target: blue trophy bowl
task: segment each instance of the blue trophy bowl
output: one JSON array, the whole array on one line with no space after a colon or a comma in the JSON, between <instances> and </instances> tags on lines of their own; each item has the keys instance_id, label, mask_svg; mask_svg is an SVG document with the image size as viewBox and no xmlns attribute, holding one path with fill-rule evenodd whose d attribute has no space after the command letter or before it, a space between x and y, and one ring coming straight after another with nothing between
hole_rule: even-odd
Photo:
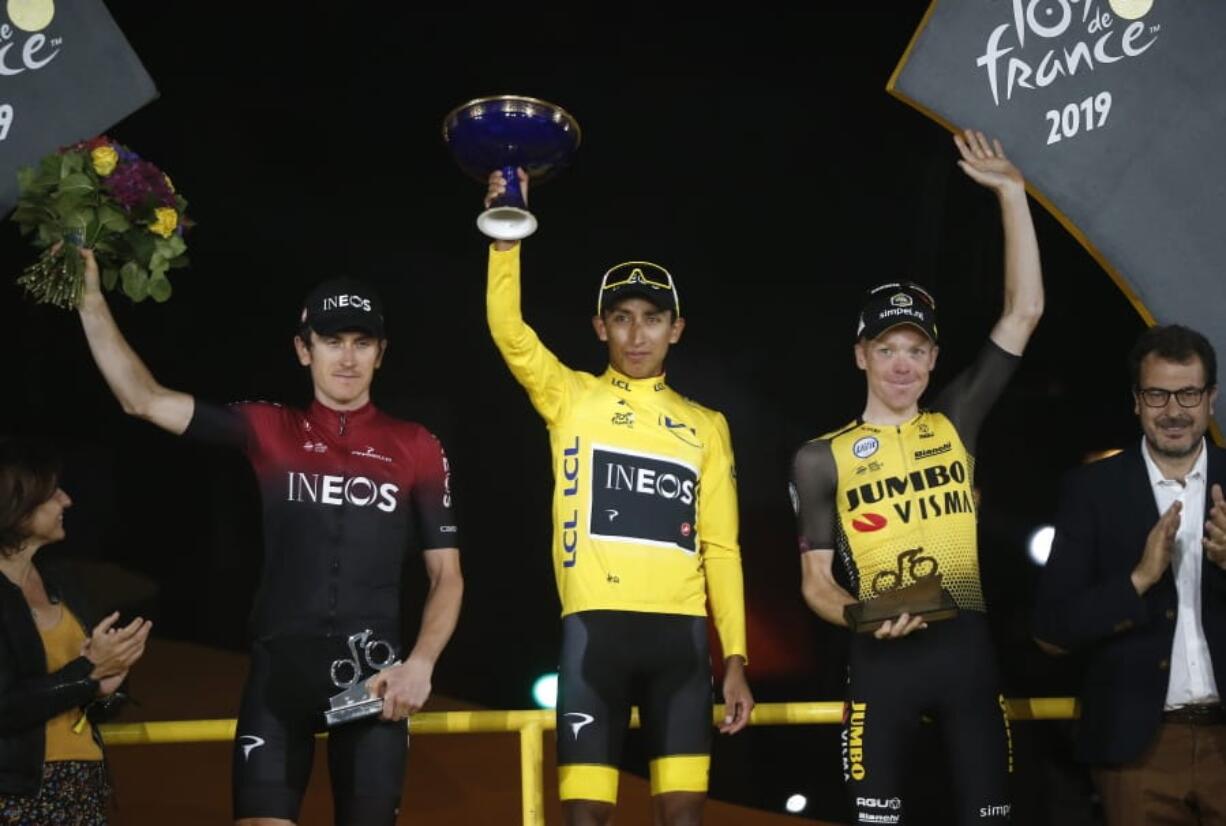
<instances>
[{"instance_id":1,"label":"blue trophy bowl","mask_svg":"<svg viewBox=\"0 0 1226 826\"><path fill-rule=\"evenodd\" d=\"M458 164L465 173L485 184L493 171L501 170L508 188L477 220L478 227L486 236L500 240L519 240L532 234L537 229L537 220L525 207L516 170L522 168L535 186L557 174L568 162L580 144L581 134L577 121L561 107L541 100L520 96L497 96L474 100L457 107L443 121L443 136Z\"/></svg>"}]
</instances>

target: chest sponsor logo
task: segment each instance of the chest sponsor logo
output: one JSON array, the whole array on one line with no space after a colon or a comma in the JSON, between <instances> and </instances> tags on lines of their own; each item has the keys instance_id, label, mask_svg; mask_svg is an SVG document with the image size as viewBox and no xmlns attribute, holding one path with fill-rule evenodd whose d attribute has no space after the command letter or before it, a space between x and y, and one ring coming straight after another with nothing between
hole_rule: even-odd
<instances>
[{"instance_id":1,"label":"chest sponsor logo","mask_svg":"<svg viewBox=\"0 0 1226 826\"><path fill-rule=\"evenodd\" d=\"M866 436L859 439L853 444L852 451L854 456L859 459L865 459L876 453L880 446L879 441L875 436Z\"/></svg>"},{"instance_id":2,"label":"chest sponsor logo","mask_svg":"<svg viewBox=\"0 0 1226 826\"><path fill-rule=\"evenodd\" d=\"M852 525L855 530L862 533L873 532L880 530L888 524L887 518L879 514L870 512L867 512L852 520Z\"/></svg>"},{"instance_id":3,"label":"chest sponsor logo","mask_svg":"<svg viewBox=\"0 0 1226 826\"><path fill-rule=\"evenodd\" d=\"M919 439L927 439L934 438L935 435L932 431L930 425L925 422L922 422L917 425L918 435Z\"/></svg>"},{"instance_id":4,"label":"chest sponsor logo","mask_svg":"<svg viewBox=\"0 0 1226 826\"><path fill-rule=\"evenodd\" d=\"M327 452L327 445L322 442L317 442L310 440L308 440L302 445L304 452L321 454Z\"/></svg>"},{"instance_id":5,"label":"chest sponsor logo","mask_svg":"<svg viewBox=\"0 0 1226 826\"><path fill-rule=\"evenodd\" d=\"M634 426L634 415L633 411L620 411L614 413L611 419L611 423L616 426L625 426L631 428Z\"/></svg>"},{"instance_id":6,"label":"chest sponsor logo","mask_svg":"<svg viewBox=\"0 0 1226 826\"><path fill-rule=\"evenodd\" d=\"M331 506L377 507L380 511L391 513L396 510L398 502L396 497L400 489L398 485L391 483L379 483L366 477L358 476L351 477L289 471L287 475L288 483L287 501L293 502Z\"/></svg>"},{"instance_id":7,"label":"chest sponsor logo","mask_svg":"<svg viewBox=\"0 0 1226 826\"><path fill-rule=\"evenodd\" d=\"M917 493L940 488L953 484L964 485L968 477L965 466L959 460L946 465L940 464L925 468L915 470L903 476L889 476L845 489L847 511L853 512L859 509L862 505L884 503L899 497L909 497Z\"/></svg>"},{"instance_id":8,"label":"chest sponsor logo","mask_svg":"<svg viewBox=\"0 0 1226 826\"><path fill-rule=\"evenodd\" d=\"M387 463L392 463L393 461L390 457L378 453L373 446L368 446L362 451L355 450L351 451L351 455L358 457L371 459Z\"/></svg>"},{"instance_id":9,"label":"chest sponsor logo","mask_svg":"<svg viewBox=\"0 0 1226 826\"><path fill-rule=\"evenodd\" d=\"M952 445L949 441L939 446L914 451L914 460L917 461L937 456L952 451Z\"/></svg>"},{"instance_id":10,"label":"chest sponsor logo","mask_svg":"<svg viewBox=\"0 0 1226 826\"><path fill-rule=\"evenodd\" d=\"M589 524L592 535L601 539L674 547L690 552L696 549L694 528L699 477L696 469L668 457L597 445L592 446L592 492Z\"/></svg>"},{"instance_id":11,"label":"chest sponsor logo","mask_svg":"<svg viewBox=\"0 0 1226 826\"><path fill-rule=\"evenodd\" d=\"M702 448L703 444L697 434L696 429L683 422L677 421L666 415L660 415L658 422L669 433L686 444L693 447Z\"/></svg>"},{"instance_id":12,"label":"chest sponsor logo","mask_svg":"<svg viewBox=\"0 0 1226 826\"><path fill-rule=\"evenodd\" d=\"M855 514L863 505L873 505L893 511L892 516L904 524L960 513L974 514L974 505L968 482L968 474L962 462L957 461L944 465L940 464L913 471L903 476L889 476L844 490L846 513L853 515L853 526L862 531L855 523L869 515Z\"/></svg>"}]
</instances>

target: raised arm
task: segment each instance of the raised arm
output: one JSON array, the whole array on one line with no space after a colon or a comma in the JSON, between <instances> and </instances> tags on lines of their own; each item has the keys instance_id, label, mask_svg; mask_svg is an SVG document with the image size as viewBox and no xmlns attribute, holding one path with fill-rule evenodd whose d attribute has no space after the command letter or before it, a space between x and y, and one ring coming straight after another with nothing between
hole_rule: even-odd
<instances>
[{"instance_id":1,"label":"raised arm","mask_svg":"<svg viewBox=\"0 0 1226 826\"><path fill-rule=\"evenodd\" d=\"M537 412L548 422L552 422L566 406L573 374L540 340L535 331L523 320L521 304L520 269L520 243L498 241L490 246L487 276L487 321L493 340L517 381L526 389ZM486 199L487 204L506 187L500 173L493 173ZM521 184L527 197L527 181L521 174Z\"/></svg>"},{"instance_id":2,"label":"raised arm","mask_svg":"<svg viewBox=\"0 0 1226 826\"><path fill-rule=\"evenodd\" d=\"M123 336L112 315L100 288L98 267L92 251L84 248L80 253L85 262L85 285L78 311L91 353L104 378L126 413L146 420L176 435L183 434L192 419L195 404L192 395L162 387Z\"/></svg>"},{"instance_id":3,"label":"raised arm","mask_svg":"<svg viewBox=\"0 0 1226 826\"><path fill-rule=\"evenodd\" d=\"M999 140L988 141L983 132L968 130L953 136L960 155L959 166L972 180L996 193L1000 205L1004 235L1004 298L1002 315L991 332L991 339L1009 354L1021 355L1043 312L1044 298L1039 250L1022 174L1006 156Z\"/></svg>"}]
</instances>

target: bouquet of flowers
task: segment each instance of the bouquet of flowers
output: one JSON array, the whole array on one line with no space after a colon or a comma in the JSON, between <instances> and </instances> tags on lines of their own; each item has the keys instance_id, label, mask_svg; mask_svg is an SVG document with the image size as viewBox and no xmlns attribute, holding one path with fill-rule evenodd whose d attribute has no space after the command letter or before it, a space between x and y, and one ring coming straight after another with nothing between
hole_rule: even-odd
<instances>
[{"instance_id":1,"label":"bouquet of flowers","mask_svg":"<svg viewBox=\"0 0 1226 826\"><path fill-rule=\"evenodd\" d=\"M103 136L72 145L42 159L36 167L23 168L18 174L20 194L13 216L24 235L33 235L32 243L43 251L38 261L26 268L17 281L34 301L72 309L78 304L83 286L84 263L78 252L81 247L94 249L104 289L113 290L118 286L136 303L150 297L162 303L172 295L168 270L188 266L183 230L191 224L185 213L188 202L176 192L168 175L121 144Z\"/></svg>"}]
</instances>

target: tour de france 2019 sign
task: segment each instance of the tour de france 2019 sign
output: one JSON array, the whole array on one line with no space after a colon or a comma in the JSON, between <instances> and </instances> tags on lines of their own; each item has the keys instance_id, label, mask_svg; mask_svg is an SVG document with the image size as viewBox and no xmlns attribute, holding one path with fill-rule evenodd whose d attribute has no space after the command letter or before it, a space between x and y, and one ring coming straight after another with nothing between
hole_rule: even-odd
<instances>
[{"instance_id":1,"label":"tour de france 2019 sign","mask_svg":"<svg viewBox=\"0 0 1226 826\"><path fill-rule=\"evenodd\" d=\"M17 197L16 171L60 147L97 135L157 96L155 85L101 0L5 0L0 12L0 217L12 210Z\"/></svg>"},{"instance_id":2,"label":"tour de france 2019 sign","mask_svg":"<svg viewBox=\"0 0 1226 826\"><path fill-rule=\"evenodd\" d=\"M1104 267L1148 323L1183 323L1207 334L1219 352L1226 353L1226 231L1226 193L1226 2L1190 0L934 0L889 82L888 91L949 128L973 127L998 138L1026 176L1032 194L1054 213Z\"/></svg>"}]
</instances>

